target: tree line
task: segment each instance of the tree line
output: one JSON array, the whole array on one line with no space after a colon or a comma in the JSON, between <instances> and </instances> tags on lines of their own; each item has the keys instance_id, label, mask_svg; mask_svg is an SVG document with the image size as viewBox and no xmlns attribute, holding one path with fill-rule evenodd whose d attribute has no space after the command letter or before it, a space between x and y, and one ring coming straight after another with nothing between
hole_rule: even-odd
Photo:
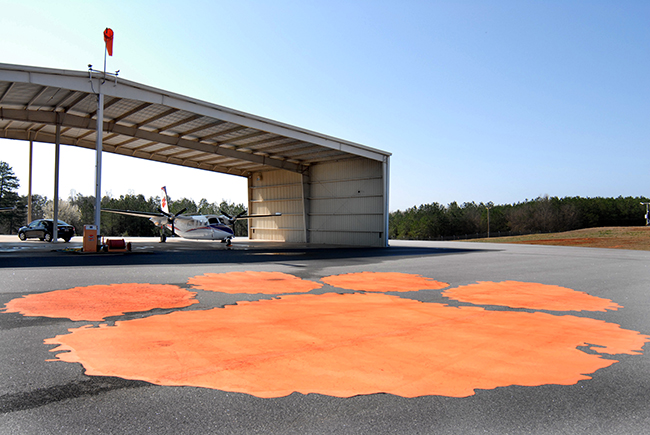
<instances>
[{"instance_id":1,"label":"tree line","mask_svg":"<svg viewBox=\"0 0 650 435\"><path fill-rule=\"evenodd\" d=\"M645 207L641 202L650 202L646 197L589 198L577 197L551 197L547 195L515 204L498 205L472 202L460 204L453 202L445 206L435 202L389 213L389 237L393 239L434 240L474 236L508 234L525 234L543 232L559 232L585 228L612 226L645 226ZM18 195L19 181L8 164L0 160L0 207L16 207L14 211L0 213L0 234L16 234L19 227L27 223L27 197ZM109 213L102 213L100 234L108 236L158 236L161 230L147 219ZM78 234L82 234L84 225L94 223L95 198L72 192L67 199L61 199L59 203L59 219L73 225ZM247 211L245 205L226 202L212 203L203 198L197 203L187 197L176 200L170 199L169 209L174 214L186 207L186 214L220 214L224 212L231 216ZM128 194L115 198L105 195L100 202L102 208L158 212L160 201L159 196L146 198L140 194ZM43 195L32 195L32 219L53 217L53 202ZM235 236L247 236L248 224L246 220L237 220L234 226Z\"/></svg>"},{"instance_id":2,"label":"tree line","mask_svg":"<svg viewBox=\"0 0 650 435\"><path fill-rule=\"evenodd\" d=\"M0 213L0 234L17 234L19 228L28 223L27 208L28 198L17 193L20 184L11 167L5 162L0 161L0 207L15 207L13 211ZM101 218L100 234L107 236L160 236L160 229L149 220L144 218L103 212ZM82 235L84 226L94 224L95 196L86 196L72 191L67 199L59 199L58 212L58 219L74 226L77 234ZM169 209L171 213L176 213L186 208L185 214L210 214L219 215L223 213L234 216L247 210L243 204L237 204L223 200L219 203L211 203L202 198L197 204L194 200L186 198L175 199L169 198ZM101 198L101 208L140 211L158 213L160 208L160 196L146 198L140 194L129 193L116 198L107 195ZM32 220L53 217L53 200L35 193L32 197ZM236 236L248 236L248 222L244 219L236 221L233 227Z\"/></svg>"},{"instance_id":3,"label":"tree line","mask_svg":"<svg viewBox=\"0 0 650 435\"><path fill-rule=\"evenodd\" d=\"M546 195L520 203L505 205L495 205L491 203L465 203L458 205L455 201L445 206L435 202L390 213L389 222L389 238L396 239L430 240L455 238L473 236L485 236L488 232L492 235L525 234L544 232L561 232L584 228L611 226L645 226L645 207L641 202L650 202L647 197L624 197L620 196L616 198L550 197Z\"/></svg>"}]
</instances>

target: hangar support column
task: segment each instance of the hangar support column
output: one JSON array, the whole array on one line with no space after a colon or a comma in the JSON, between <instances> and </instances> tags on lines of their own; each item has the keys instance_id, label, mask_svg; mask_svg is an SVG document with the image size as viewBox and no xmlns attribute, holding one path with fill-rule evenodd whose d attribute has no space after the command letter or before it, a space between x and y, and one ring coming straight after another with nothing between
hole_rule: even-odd
<instances>
[{"instance_id":1,"label":"hangar support column","mask_svg":"<svg viewBox=\"0 0 650 435\"><path fill-rule=\"evenodd\" d=\"M57 112L56 120L55 143L55 154L54 187L53 210L53 227L52 242L55 243L58 241L58 223L59 189L59 178L60 156L60 148L61 126L60 114Z\"/></svg>"},{"instance_id":2,"label":"hangar support column","mask_svg":"<svg viewBox=\"0 0 650 435\"><path fill-rule=\"evenodd\" d=\"M385 228L383 240L384 246L382 247L389 247L389 218L390 214L389 203L390 172L390 157L385 157L382 167L383 171L383 178L384 184L383 188L384 198L384 222Z\"/></svg>"},{"instance_id":3,"label":"hangar support column","mask_svg":"<svg viewBox=\"0 0 650 435\"><path fill-rule=\"evenodd\" d=\"M250 216L253 212L253 205L252 201L253 195L253 177L252 175L247 178L248 201L247 206L248 213ZM248 229L248 238L253 240L253 225L251 220L249 220L247 225Z\"/></svg>"}]
</instances>

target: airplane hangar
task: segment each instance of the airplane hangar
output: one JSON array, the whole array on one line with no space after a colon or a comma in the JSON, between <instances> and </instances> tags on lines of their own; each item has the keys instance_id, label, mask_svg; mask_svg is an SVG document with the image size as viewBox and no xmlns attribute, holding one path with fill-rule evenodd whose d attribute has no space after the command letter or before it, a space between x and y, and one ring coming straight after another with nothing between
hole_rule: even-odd
<instances>
[{"instance_id":1,"label":"airplane hangar","mask_svg":"<svg viewBox=\"0 0 650 435\"><path fill-rule=\"evenodd\" d=\"M383 247L388 245L388 234L390 153L156 88L91 71L85 72L6 64L0 64L0 138L69 145L98 150L98 178L101 184L101 152L107 152L248 178L248 214L283 213L276 217L252 220L249 229L249 239L319 244L334 244ZM100 132L97 123L100 116L104 123Z\"/></svg>"}]
</instances>

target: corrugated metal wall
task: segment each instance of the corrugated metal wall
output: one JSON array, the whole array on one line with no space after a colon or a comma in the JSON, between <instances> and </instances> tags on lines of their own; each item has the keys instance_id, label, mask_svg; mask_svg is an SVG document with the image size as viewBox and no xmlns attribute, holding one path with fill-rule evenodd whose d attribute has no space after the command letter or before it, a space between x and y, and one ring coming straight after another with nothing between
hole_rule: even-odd
<instances>
[{"instance_id":1,"label":"corrugated metal wall","mask_svg":"<svg viewBox=\"0 0 650 435\"><path fill-rule=\"evenodd\" d=\"M302 175L282 170L255 174L249 178L249 210L251 214L283 213L281 217L253 219L249 225L249 235L251 239L328 244L371 246L385 246L387 226L387 176L386 163L363 158L353 159L311 166L308 174Z\"/></svg>"},{"instance_id":2,"label":"corrugated metal wall","mask_svg":"<svg viewBox=\"0 0 650 435\"><path fill-rule=\"evenodd\" d=\"M358 245L369 246L383 246L385 229L384 220L384 182L382 162L368 159L352 159L333 163L315 165L310 168L309 235L311 243Z\"/></svg>"},{"instance_id":3,"label":"corrugated metal wall","mask_svg":"<svg viewBox=\"0 0 650 435\"><path fill-rule=\"evenodd\" d=\"M293 242L304 242L304 230L302 188L302 175L292 172L280 170L253 174L249 179L249 213L253 215L282 212L282 217L251 219L249 223L249 238L254 239Z\"/></svg>"}]
</instances>

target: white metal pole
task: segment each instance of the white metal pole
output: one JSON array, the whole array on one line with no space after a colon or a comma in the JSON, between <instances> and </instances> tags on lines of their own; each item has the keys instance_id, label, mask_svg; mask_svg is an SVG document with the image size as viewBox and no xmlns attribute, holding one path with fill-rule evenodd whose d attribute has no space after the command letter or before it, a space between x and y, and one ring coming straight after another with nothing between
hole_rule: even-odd
<instances>
[{"instance_id":1,"label":"white metal pole","mask_svg":"<svg viewBox=\"0 0 650 435\"><path fill-rule=\"evenodd\" d=\"M250 175L248 178L247 188L248 186L247 193L248 197L247 206L248 215L253 214L252 207L253 183L253 175ZM250 219L247 226L248 230L248 235L249 241L253 239L252 223Z\"/></svg>"},{"instance_id":2,"label":"white metal pole","mask_svg":"<svg viewBox=\"0 0 650 435\"><path fill-rule=\"evenodd\" d=\"M33 168L33 140L30 140L29 164L29 170L28 193L28 210L27 223L31 222L33 213L32 204L32 190Z\"/></svg>"},{"instance_id":3,"label":"white metal pole","mask_svg":"<svg viewBox=\"0 0 650 435\"><path fill-rule=\"evenodd\" d=\"M96 175L95 198L95 225L97 229L97 234L99 237L100 231L101 199L101 184L102 162L103 130L103 112L104 100L103 95L101 92L101 80L98 80L99 84L97 119L96 134Z\"/></svg>"},{"instance_id":4,"label":"white metal pole","mask_svg":"<svg viewBox=\"0 0 650 435\"><path fill-rule=\"evenodd\" d=\"M60 155L60 139L61 125L58 118L58 113L57 115L56 133L55 140L55 172L54 187L53 210L53 227L52 242L57 244L58 236L58 220L59 186L59 177Z\"/></svg>"},{"instance_id":5,"label":"white metal pole","mask_svg":"<svg viewBox=\"0 0 650 435\"><path fill-rule=\"evenodd\" d=\"M383 215L384 221L384 228L383 247L389 247L389 224L390 210L389 206L390 188L390 157L384 157L383 167L383 171L384 183L383 187L384 199L384 211Z\"/></svg>"}]
</instances>

